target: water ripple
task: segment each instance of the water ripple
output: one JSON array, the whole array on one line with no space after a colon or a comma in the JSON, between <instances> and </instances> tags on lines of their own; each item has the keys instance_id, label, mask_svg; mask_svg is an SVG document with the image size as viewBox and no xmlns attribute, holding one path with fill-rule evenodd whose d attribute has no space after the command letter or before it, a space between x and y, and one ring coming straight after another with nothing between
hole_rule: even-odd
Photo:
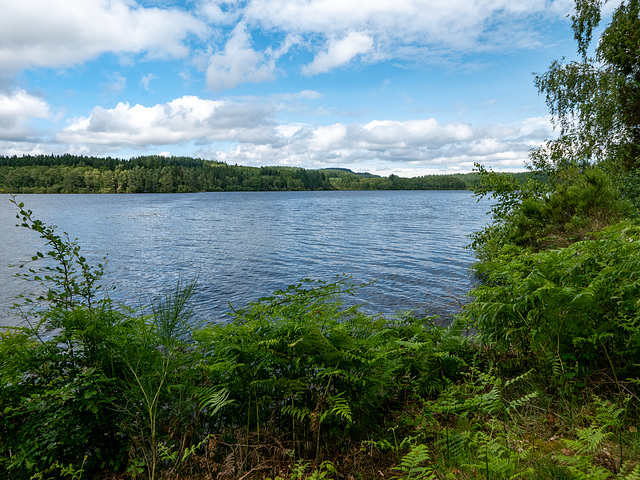
<instances>
[{"instance_id":1,"label":"water ripple","mask_svg":"<svg viewBox=\"0 0 640 480\"><path fill-rule=\"evenodd\" d=\"M329 280L340 274L352 275L355 282L377 282L357 292L356 299L372 312L390 315L399 310L412 309L446 316L454 311L474 282L468 271L473 258L471 252L462 248L470 242L466 236L486 223L487 204L478 204L469 192L386 191L382 192L264 192L152 195L21 195L20 199L40 219L78 238L85 256L93 262L109 252L108 281L117 284L114 298L130 303L145 303L182 277L187 279L199 276L196 313L199 320L216 322L227 318L230 303L237 308L304 278ZM0 253L0 323L16 323L20 319L6 317L12 298L27 287L11 275L15 272L6 265L29 257L41 247L32 232L14 227L15 211L8 201L0 209L0 244L7 246Z\"/></svg>"}]
</instances>

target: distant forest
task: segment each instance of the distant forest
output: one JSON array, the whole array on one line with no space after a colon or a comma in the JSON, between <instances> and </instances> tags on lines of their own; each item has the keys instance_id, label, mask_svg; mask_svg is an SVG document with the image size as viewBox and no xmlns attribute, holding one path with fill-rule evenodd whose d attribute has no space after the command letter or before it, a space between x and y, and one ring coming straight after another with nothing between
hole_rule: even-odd
<instances>
[{"instance_id":1,"label":"distant forest","mask_svg":"<svg viewBox=\"0 0 640 480\"><path fill-rule=\"evenodd\" d=\"M440 175L430 175L412 178L404 178L394 175L382 177L366 173L356 173L347 169L331 169L311 170L284 166L254 167L231 165L222 162L182 157L142 156L128 160L68 155L49 155L0 157L0 191L8 193L179 193L209 191L282 191L305 190L463 190L473 188L479 181L477 173ZM525 173L516 175L526 177Z\"/></svg>"}]
</instances>

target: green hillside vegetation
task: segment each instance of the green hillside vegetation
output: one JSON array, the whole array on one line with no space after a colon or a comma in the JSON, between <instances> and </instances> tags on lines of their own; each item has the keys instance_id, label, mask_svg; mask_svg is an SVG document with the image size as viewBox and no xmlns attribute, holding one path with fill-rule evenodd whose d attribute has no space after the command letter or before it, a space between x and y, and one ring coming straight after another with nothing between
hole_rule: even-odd
<instances>
[{"instance_id":1,"label":"green hillside vegetation","mask_svg":"<svg viewBox=\"0 0 640 480\"><path fill-rule=\"evenodd\" d=\"M182 157L145 156L126 160L66 155L56 156L42 156L0 157L0 191L16 193L179 193L209 191L279 191L312 190L387 190L392 189L413 190L466 190L474 187L480 179L476 173L425 176L413 178L402 178L394 175L382 177L366 173L355 173L347 169L332 169L310 170L300 168L279 166L249 167L228 164L221 162ZM526 172L518 175L523 178L527 176Z\"/></svg>"},{"instance_id":2,"label":"green hillside vegetation","mask_svg":"<svg viewBox=\"0 0 640 480\"><path fill-rule=\"evenodd\" d=\"M306 280L236 311L225 325L193 325L190 302L198 280L183 281L146 307L116 304L109 298L104 264L89 266L77 243L39 220L13 196L20 224L40 237L45 247L17 270L25 280L43 284L42 298L19 298L15 307L27 326L0 331L0 470L13 479L269 479L273 480L366 479L640 479L640 178L637 173L640 143L640 0L622 1L601 37L593 58L586 53L600 14L599 0L578 1L573 23L581 59L567 64L556 62L535 82L546 99L561 135L531 154L530 175L524 180L477 165L475 194L493 198L493 223L471 237L480 282L468 303L450 326L405 312L390 318L366 314L342 301L359 287L343 277L331 283Z\"/></svg>"}]
</instances>

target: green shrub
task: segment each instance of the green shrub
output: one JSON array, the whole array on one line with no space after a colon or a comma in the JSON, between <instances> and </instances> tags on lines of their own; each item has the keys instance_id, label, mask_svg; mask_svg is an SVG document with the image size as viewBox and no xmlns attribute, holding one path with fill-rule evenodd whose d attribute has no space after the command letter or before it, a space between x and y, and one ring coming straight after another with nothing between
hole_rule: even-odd
<instances>
[{"instance_id":1,"label":"green shrub","mask_svg":"<svg viewBox=\"0 0 640 480\"><path fill-rule=\"evenodd\" d=\"M619 221L631 211L631 204L623 199L611 180L604 171L596 167L589 167L576 177L564 183L557 184L554 191L541 198L529 197L522 201L514 216L513 223L514 230L509 240L516 245L529 246L538 249L552 247L561 247L583 239L590 233Z\"/></svg>"},{"instance_id":2,"label":"green shrub","mask_svg":"<svg viewBox=\"0 0 640 480\"><path fill-rule=\"evenodd\" d=\"M472 292L475 300L466 307L466 315L472 319L483 341L503 351L514 350L536 364L552 370L556 376L582 374L602 369L618 381L639 374L640 354L640 234L640 227L624 222L605 229L588 240L577 242L564 249L534 253L530 250L514 247L492 262L484 266L485 282Z\"/></svg>"},{"instance_id":3,"label":"green shrub","mask_svg":"<svg viewBox=\"0 0 640 480\"><path fill-rule=\"evenodd\" d=\"M364 315L357 307L344 308L339 297L348 293L352 287L343 281L332 283L305 281L264 299L237 313L232 323L207 327L195 333L203 368L213 387L205 392L219 400L208 404L217 410L223 425L236 431L244 426L250 431L265 431L284 437L298 453L318 455L321 446L350 434L352 440L365 437L377 427L388 412L411 397L437 391L443 386L445 377L456 377L463 362L456 352L443 350L448 336L447 330L434 325L430 319L419 319L408 315L392 320ZM297 444L311 438L315 440L312 452L306 451L312 446ZM458 352L464 352L464 340L459 340ZM217 409L221 401L225 407Z\"/></svg>"},{"instance_id":4,"label":"green shrub","mask_svg":"<svg viewBox=\"0 0 640 480\"><path fill-rule=\"evenodd\" d=\"M477 165L482 181L475 191L476 196L487 196L493 199L492 210L493 223L470 236L473 240L472 247L481 262L490 261L501 254L502 249L511 246L530 247L535 250L563 247L584 239L592 232L618 222L632 214L633 205L620 191L605 171L597 166L573 167L562 171L546 172L544 176L534 177L524 184L519 183L509 174L490 172Z\"/></svg>"},{"instance_id":5,"label":"green shrub","mask_svg":"<svg viewBox=\"0 0 640 480\"><path fill-rule=\"evenodd\" d=\"M25 298L25 305L16 305L28 326L3 330L0 334L0 403L3 407L0 418L0 467L11 473L11 478L27 479L44 472L51 475L61 469L82 465L82 471L91 477L103 469L114 471L124 469L130 459L142 458L149 477L153 479L158 466L160 446L168 441L177 421L185 428L194 421L197 402L192 390L193 356L189 354L189 300L195 284L181 285L153 305L149 313L138 312L113 304L107 295L100 295L104 264L92 268L81 254L77 242L57 235L54 228L32 218L32 213L15 201L23 226L39 234L50 249L47 253L38 253L28 262L21 264L23 279L40 283L45 293L37 299ZM39 269L33 262L45 262Z\"/></svg>"}]
</instances>

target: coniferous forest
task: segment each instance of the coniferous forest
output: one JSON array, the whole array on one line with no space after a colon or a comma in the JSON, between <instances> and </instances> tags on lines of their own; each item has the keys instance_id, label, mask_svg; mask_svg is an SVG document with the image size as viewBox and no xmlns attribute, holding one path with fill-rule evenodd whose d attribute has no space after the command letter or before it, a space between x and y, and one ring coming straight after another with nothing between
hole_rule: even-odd
<instances>
[{"instance_id":1,"label":"coniferous forest","mask_svg":"<svg viewBox=\"0 0 640 480\"><path fill-rule=\"evenodd\" d=\"M103 276L107 264L89 265L77 242L58 232L12 196L19 223L39 236L43 247L16 270L25 281L44 285L41 298L19 297L15 308L26 326L0 330L0 472L10 479L337 479L640 479L640 102L640 0L623 0L597 40L602 1L577 1L573 24L578 53L577 61L556 61L534 80L560 134L530 154L530 175L523 180L476 165L475 195L492 198L492 223L471 237L479 282L462 311L448 327L407 311L390 318L362 313L361 308L341 303L359 287L343 277L332 283L304 280L235 312L227 324L200 326L191 323L191 301L198 279L185 279L144 307L113 302ZM65 166L101 171L100 165ZM195 162L202 170L219 168Z\"/></svg>"},{"instance_id":2,"label":"coniferous forest","mask_svg":"<svg viewBox=\"0 0 640 480\"><path fill-rule=\"evenodd\" d=\"M67 155L55 156L0 157L0 191L15 193L179 193L209 191L281 191L304 190L385 190L397 189L442 190L467 190L479 181L476 173L465 174L431 175L413 178L404 178L394 175L383 177L367 174L358 174L346 169L332 169L312 170L290 167L248 167L184 157L147 156L125 160ZM523 178L527 176L526 172L517 175Z\"/></svg>"}]
</instances>

